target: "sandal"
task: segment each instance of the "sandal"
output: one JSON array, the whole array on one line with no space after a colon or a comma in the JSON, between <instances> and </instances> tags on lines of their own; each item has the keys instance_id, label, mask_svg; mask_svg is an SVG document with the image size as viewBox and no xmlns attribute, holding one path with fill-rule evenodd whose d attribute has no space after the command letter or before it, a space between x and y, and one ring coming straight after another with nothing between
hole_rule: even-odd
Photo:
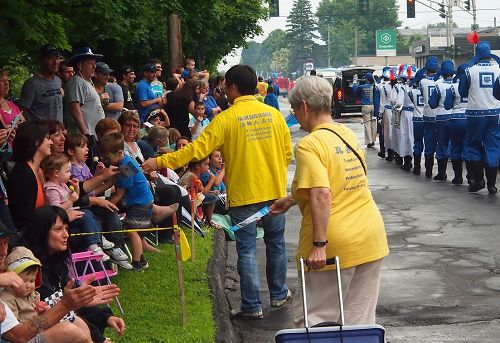
<instances>
[{"instance_id":1,"label":"sandal","mask_svg":"<svg viewBox=\"0 0 500 343\"><path fill-rule=\"evenodd\" d=\"M223 229L223 227L219 224L213 220L209 220L211 221L206 221L205 224L214 229L220 230L218 229Z\"/></svg>"}]
</instances>

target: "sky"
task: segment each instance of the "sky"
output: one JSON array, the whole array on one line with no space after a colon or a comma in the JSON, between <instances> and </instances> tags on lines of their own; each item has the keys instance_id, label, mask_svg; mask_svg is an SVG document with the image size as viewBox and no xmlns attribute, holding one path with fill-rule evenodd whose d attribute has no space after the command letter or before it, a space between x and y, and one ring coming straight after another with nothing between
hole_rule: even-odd
<instances>
[{"instance_id":1,"label":"sky","mask_svg":"<svg viewBox=\"0 0 500 343\"><path fill-rule=\"evenodd\" d=\"M399 18L403 23L401 27L418 28L424 27L428 24L432 24L445 21L440 17L438 13L418 2L416 4L416 18L410 19L406 18L406 0L397 0L400 7L398 12ZM495 16L497 19L497 25L500 31L500 1L496 0L475 0L477 11L477 22L480 28L493 27ZM280 4L280 17L271 18L261 23L264 33L252 39L260 43L268 36L270 32L276 29L281 29L286 30L286 19L293 5L293 0L279 0ZM473 22L472 15L456 7L453 9L453 18L459 27L469 27ZM227 64L220 68L223 70L239 62L241 54L241 49L226 57ZM314 13L322 0L310 0ZM416 0L428 4L429 0ZM435 9L438 6L433 5ZM377 0L369 0L373 2Z\"/></svg>"}]
</instances>

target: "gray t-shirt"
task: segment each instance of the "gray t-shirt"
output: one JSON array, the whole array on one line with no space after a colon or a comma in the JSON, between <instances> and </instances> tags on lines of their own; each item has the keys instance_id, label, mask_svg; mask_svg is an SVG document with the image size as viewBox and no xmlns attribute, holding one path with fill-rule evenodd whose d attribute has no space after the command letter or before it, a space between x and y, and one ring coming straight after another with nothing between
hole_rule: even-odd
<instances>
[{"instance_id":1,"label":"gray t-shirt","mask_svg":"<svg viewBox=\"0 0 500 343\"><path fill-rule=\"evenodd\" d=\"M83 115L83 119L88 129L90 134L95 136L95 126L100 120L104 118L104 111L101 105L100 98L97 92L91 83L78 75L74 75L68 82L65 88L65 100L69 112L71 102L79 102L81 111Z\"/></svg>"},{"instance_id":2,"label":"gray t-shirt","mask_svg":"<svg viewBox=\"0 0 500 343\"><path fill-rule=\"evenodd\" d=\"M124 101L123 97L123 93L121 88L118 84L114 83L107 83L105 86L105 92L109 94L109 103L122 102ZM112 118L117 120L121 114L120 110L116 112L105 111L105 116L108 118Z\"/></svg>"},{"instance_id":3,"label":"gray t-shirt","mask_svg":"<svg viewBox=\"0 0 500 343\"><path fill-rule=\"evenodd\" d=\"M47 80L38 75L34 75L25 82L22 88L19 104L28 110L27 117L32 120L37 120L54 119L63 122L63 103L61 91L61 80L57 75L51 80Z\"/></svg>"}]
</instances>

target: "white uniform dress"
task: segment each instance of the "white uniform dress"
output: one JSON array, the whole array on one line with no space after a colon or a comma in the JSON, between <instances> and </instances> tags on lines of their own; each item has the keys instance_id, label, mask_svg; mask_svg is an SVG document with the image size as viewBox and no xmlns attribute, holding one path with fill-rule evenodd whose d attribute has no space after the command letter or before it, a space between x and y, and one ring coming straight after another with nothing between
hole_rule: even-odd
<instances>
[{"instance_id":1,"label":"white uniform dress","mask_svg":"<svg viewBox=\"0 0 500 343\"><path fill-rule=\"evenodd\" d=\"M404 94L404 98L403 105L401 113L400 126L400 135L401 139L399 144L400 156L411 156L413 153L414 136L413 131L413 113L414 109L412 101L409 96L409 92L413 89L406 84L402 86L402 91Z\"/></svg>"},{"instance_id":2,"label":"white uniform dress","mask_svg":"<svg viewBox=\"0 0 500 343\"><path fill-rule=\"evenodd\" d=\"M380 85L381 100L380 104L381 108L381 111L383 107L383 115L382 120L384 139L384 144L387 149L392 149L391 137L392 131L392 123L391 125L392 117L392 108L391 99L392 87L389 81L383 81ZM382 99L384 100L382 103Z\"/></svg>"}]
</instances>

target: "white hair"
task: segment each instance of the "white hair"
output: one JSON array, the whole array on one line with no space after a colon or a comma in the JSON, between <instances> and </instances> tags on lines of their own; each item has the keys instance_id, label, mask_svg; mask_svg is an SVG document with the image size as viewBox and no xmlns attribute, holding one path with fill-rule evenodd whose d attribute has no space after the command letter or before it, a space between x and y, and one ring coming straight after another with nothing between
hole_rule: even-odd
<instances>
[{"instance_id":1,"label":"white hair","mask_svg":"<svg viewBox=\"0 0 500 343\"><path fill-rule=\"evenodd\" d=\"M288 98L292 108L297 108L302 100L306 102L313 112L331 112L331 107L333 92L333 88L327 80L317 76L303 76L298 79L296 84L291 91Z\"/></svg>"}]
</instances>

